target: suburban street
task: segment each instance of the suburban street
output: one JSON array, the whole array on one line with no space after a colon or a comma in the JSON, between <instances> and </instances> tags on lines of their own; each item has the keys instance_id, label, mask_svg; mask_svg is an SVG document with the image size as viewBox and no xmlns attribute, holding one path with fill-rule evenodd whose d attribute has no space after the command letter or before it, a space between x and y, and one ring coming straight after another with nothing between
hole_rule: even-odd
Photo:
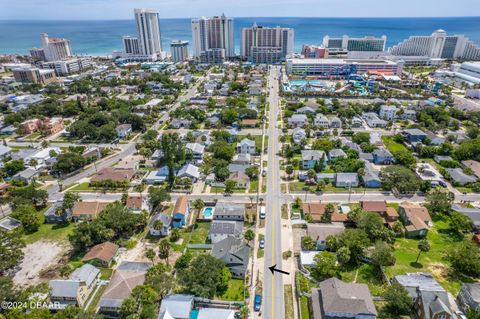
<instances>
[{"instance_id":1,"label":"suburban street","mask_svg":"<svg viewBox=\"0 0 480 319\"><path fill-rule=\"evenodd\" d=\"M282 266L281 227L281 200L280 183L279 160L277 153L278 147L279 130L277 127L277 119L279 112L278 79L279 73L279 67L275 66L270 68L268 84L270 92L268 101L270 106L268 134L269 137L268 150L267 190L266 197L266 212L265 258L263 282L263 296L264 300L263 309L263 317L271 319L278 318L284 318L284 307L283 280L282 275L278 273L272 274L268 267L274 265L281 270Z\"/></svg>"}]
</instances>

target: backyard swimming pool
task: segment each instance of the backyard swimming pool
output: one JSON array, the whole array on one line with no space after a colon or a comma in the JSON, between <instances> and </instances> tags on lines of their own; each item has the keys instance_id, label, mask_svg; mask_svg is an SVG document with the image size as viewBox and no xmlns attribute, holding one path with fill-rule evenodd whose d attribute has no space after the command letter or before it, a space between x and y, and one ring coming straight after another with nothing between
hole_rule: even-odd
<instances>
[{"instance_id":1,"label":"backyard swimming pool","mask_svg":"<svg viewBox=\"0 0 480 319\"><path fill-rule=\"evenodd\" d=\"M202 212L203 217L206 219L212 219L213 217L214 207L205 207Z\"/></svg>"}]
</instances>

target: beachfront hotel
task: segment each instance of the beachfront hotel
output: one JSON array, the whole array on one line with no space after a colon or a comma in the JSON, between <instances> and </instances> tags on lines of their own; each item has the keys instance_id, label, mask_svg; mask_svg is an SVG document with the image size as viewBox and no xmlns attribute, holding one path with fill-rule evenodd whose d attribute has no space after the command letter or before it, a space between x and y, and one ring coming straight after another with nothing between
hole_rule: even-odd
<instances>
[{"instance_id":1,"label":"beachfront hotel","mask_svg":"<svg viewBox=\"0 0 480 319\"><path fill-rule=\"evenodd\" d=\"M369 36L360 38L350 37L347 35L340 37L331 37L327 35L323 39L323 46L331 52L345 52L355 51L378 52L385 51L386 44L387 38L385 35L381 37L373 37Z\"/></svg>"},{"instance_id":2,"label":"beachfront hotel","mask_svg":"<svg viewBox=\"0 0 480 319\"><path fill-rule=\"evenodd\" d=\"M44 53L45 61L53 61L60 60L68 58L72 56L72 54L69 41L67 39L59 38L49 38L48 33L41 33L40 37L41 37L42 48Z\"/></svg>"},{"instance_id":3,"label":"beachfront hotel","mask_svg":"<svg viewBox=\"0 0 480 319\"><path fill-rule=\"evenodd\" d=\"M293 53L294 39L294 30L290 28L282 28L278 26L274 28L259 26L255 22L252 27L246 28L242 28L241 33L241 50L240 54L242 58L254 63L261 64L273 64L280 63L289 54Z\"/></svg>"},{"instance_id":4,"label":"beachfront hotel","mask_svg":"<svg viewBox=\"0 0 480 319\"><path fill-rule=\"evenodd\" d=\"M183 61L188 60L189 56L188 48L189 42L187 41L183 41L177 40L179 41L175 41L171 42L170 46L171 52L171 58L173 62L179 62Z\"/></svg>"},{"instance_id":5,"label":"beachfront hotel","mask_svg":"<svg viewBox=\"0 0 480 319\"><path fill-rule=\"evenodd\" d=\"M160 38L161 38L160 33L159 15L157 11L153 9L136 8L134 11L138 35L138 41L141 54L146 55L161 54L162 50Z\"/></svg>"},{"instance_id":6,"label":"beachfront hotel","mask_svg":"<svg viewBox=\"0 0 480 319\"><path fill-rule=\"evenodd\" d=\"M192 19L191 23L192 37L192 43L193 57L202 63L220 63L227 59L235 57L234 46L234 34L233 19L222 15L223 16L205 17L197 19Z\"/></svg>"},{"instance_id":7,"label":"beachfront hotel","mask_svg":"<svg viewBox=\"0 0 480 319\"><path fill-rule=\"evenodd\" d=\"M449 59L480 60L480 48L463 35L449 35L443 30L439 29L429 36L412 36L400 43L394 46L390 50L390 54L403 59L408 63L410 61L419 61L433 59Z\"/></svg>"}]
</instances>

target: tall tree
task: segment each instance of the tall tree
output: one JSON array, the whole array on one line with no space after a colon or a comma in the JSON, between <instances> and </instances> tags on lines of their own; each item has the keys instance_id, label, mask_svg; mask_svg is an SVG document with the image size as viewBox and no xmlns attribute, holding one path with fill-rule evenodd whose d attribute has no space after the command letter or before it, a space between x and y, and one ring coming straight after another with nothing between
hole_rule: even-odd
<instances>
[{"instance_id":1,"label":"tall tree","mask_svg":"<svg viewBox=\"0 0 480 319\"><path fill-rule=\"evenodd\" d=\"M419 250L415 263L418 263L419 258L421 253L430 251L431 247L427 239L424 239L420 240L417 246L418 250Z\"/></svg>"},{"instance_id":2,"label":"tall tree","mask_svg":"<svg viewBox=\"0 0 480 319\"><path fill-rule=\"evenodd\" d=\"M23 258L24 254L22 249L25 245L18 231L10 231L6 232L4 231L0 231L0 272L2 273L16 266Z\"/></svg>"},{"instance_id":3,"label":"tall tree","mask_svg":"<svg viewBox=\"0 0 480 319\"><path fill-rule=\"evenodd\" d=\"M164 239L160 241L159 246L159 253L158 253L160 258L166 260L167 266L169 263L169 258L170 254L171 246L168 240L166 239Z\"/></svg>"}]
</instances>

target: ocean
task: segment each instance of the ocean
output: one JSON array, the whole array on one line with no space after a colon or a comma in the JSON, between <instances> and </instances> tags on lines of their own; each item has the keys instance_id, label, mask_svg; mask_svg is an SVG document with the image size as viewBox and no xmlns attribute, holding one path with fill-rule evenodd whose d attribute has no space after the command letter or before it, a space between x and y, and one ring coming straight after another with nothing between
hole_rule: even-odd
<instances>
[{"instance_id":1,"label":"ocean","mask_svg":"<svg viewBox=\"0 0 480 319\"><path fill-rule=\"evenodd\" d=\"M300 52L302 44L320 44L325 35L334 36L341 36L346 34L352 36L387 36L387 47L395 45L412 35L429 35L437 29L444 29L449 34L464 34L480 46L480 17L430 18L288 18L274 18L263 17L259 18L234 18L235 34L234 32L236 52L239 53L240 37L240 28L252 25L255 21L258 25L292 27L295 31L295 51ZM73 50L75 54L108 55L115 50L122 50L121 36L126 35L136 36L136 32L134 20L106 20L104 21L0 21L0 54L28 54L28 50L33 47L40 47L40 32L46 32L52 37L63 37L69 39ZM186 40L191 41L190 19L160 19L163 49L169 52L169 43L173 40Z\"/></svg>"}]
</instances>

